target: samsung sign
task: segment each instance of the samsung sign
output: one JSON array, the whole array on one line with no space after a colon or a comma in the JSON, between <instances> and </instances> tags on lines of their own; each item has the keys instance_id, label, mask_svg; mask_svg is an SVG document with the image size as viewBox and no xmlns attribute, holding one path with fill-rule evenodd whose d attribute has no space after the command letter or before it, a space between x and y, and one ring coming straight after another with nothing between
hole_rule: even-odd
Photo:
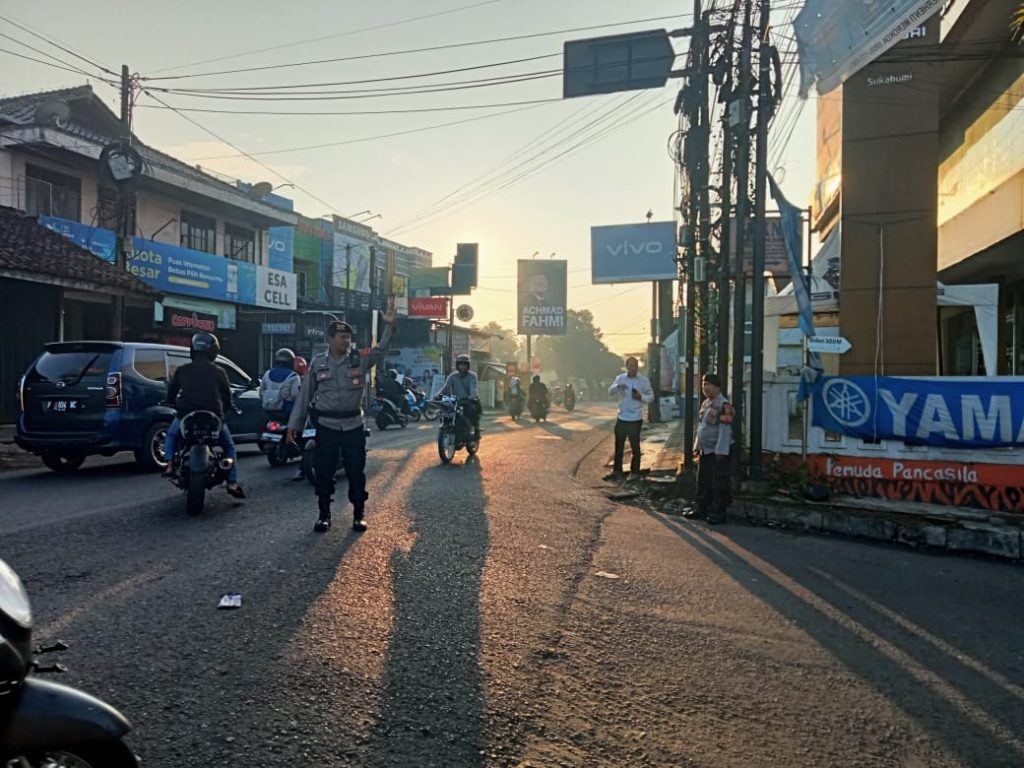
<instances>
[{"instance_id":1,"label":"samsung sign","mask_svg":"<svg viewBox=\"0 0 1024 768\"><path fill-rule=\"evenodd\" d=\"M676 252L676 229L673 221L652 223L591 227L592 268L592 283L644 282L662 280L673 280L677 278Z\"/></svg>"}]
</instances>

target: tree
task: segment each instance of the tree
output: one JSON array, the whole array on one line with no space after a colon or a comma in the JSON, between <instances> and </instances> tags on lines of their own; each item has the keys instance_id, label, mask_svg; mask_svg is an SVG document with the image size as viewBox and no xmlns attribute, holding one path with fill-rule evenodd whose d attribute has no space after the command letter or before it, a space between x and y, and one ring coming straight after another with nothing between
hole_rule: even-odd
<instances>
[{"instance_id":1,"label":"tree","mask_svg":"<svg viewBox=\"0 0 1024 768\"><path fill-rule=\"evenodd\" d=\"M492 321L477 330L492 334L490 341L490 352L492 360L501 363L512 361L519 361L520 341L513 331L503 328L498 322Z\"/></svg>"},{"instance_id":2,"label":"tree","mask_svg":"<svg viewBox=\"0 0 1024 768\"><path fill-rule=\"evenodd\" d=\"M535 348L545 370L555 369L562 379L577 378L592 382L611 379L621 371L622 359L609 350L603 341L601 329L595 327L592 313L588 310L577 311L569 309L567 313L566 322L567 332L565 336L544 336L539 338Z\"/></svg>"},{"instance_id":3,"label":"tree","mask_svg":"<svg viewBox=\"0 0 1024 768\"><path fill-rule=\"evenodd\" d=\"M1015 11L1013 19L1011 23L1011 28L1014 36L1018 42L1024 43L1024 2L1021 2L1020 7Z\"/></svg>"}]
</instances>

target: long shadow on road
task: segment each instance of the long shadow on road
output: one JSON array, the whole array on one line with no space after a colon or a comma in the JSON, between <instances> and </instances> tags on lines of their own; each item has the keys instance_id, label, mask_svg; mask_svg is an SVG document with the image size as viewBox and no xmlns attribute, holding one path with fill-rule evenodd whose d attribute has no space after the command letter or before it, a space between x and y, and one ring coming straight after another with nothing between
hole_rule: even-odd
<instances>
[{"instance_id":1,"label":"long shadow on road","mask_svg":"<svg viewBox=\"0 0 1024 768\"><path fill-rule=\"evenodd\" d=\"M394 555L394 625L369 764L381 768L395 766L483 766L485 714L481 663L481 621L480 594L483 570L489 546L489 532L479 458L469 456L464 464L431 467L412 487L407 501L416 540L407 555Z\"/></svg>"},{"instance_id":2,"label":"long shadow on road","mask_svg":"<svg viewBox=\"0 0 1024 768\"><path fill-rule=\"evenodd\" d=\"M864 600L851 599L849 588L844 589L840 582L806 563L798 567L779 564L783 559L764 546L756 553L732 541L722 542L700 527L648 513L714 563L737 584L799 626L851 672L879 692L965 765L1014 766L1024 765L1024 691L979 663L948 651L950 647L939 638L909 631L897 613L881 611Z\"/></svg>"}]
</instances>

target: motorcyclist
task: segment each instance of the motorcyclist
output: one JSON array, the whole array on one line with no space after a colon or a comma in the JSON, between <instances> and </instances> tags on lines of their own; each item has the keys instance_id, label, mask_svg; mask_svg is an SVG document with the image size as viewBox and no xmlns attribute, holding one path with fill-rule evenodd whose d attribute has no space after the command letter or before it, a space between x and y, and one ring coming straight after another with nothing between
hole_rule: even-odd
<instances>
[{"instance_id":1,"label":"motorcyclist","mask_svg":"<svg viewBox=\"0 0 1024 768\"><path fill-rule=\"evenodd\" d=\"M408 414L409 408L405 393L405 389L402 378L396 369L389 369L385 375L378 380L378 392L394 405L398 411Z\"/></svg>"},{"instance_id":2,"label":"motorcyclist","mask_svg":"<svg viewBox=\"0 0 1024 768\"><path fill-rule=\"evenodd\" d=\"M521 381L518 376L511 376L508 383L509 395L509 405L510 409L515 408L521 412L522 386Z\"/></svg>"},{"instance_id":3,"label":"motorcyclist","mask_svg":"<svg viewBox=\"0 0 1024 768\"><path fill-rule=\"evenodd\" d=\"M259 393L264 411L274 417L287 419L293 408L301 387L301 379L296 370L296 356L290 348L281 348L275 354L273 367L266 372L260 382Z\"/></svg>"},{"instance_id":4,"label":"motorcyclist","mask_svg":"<svg viewBox=\"0 0 1024 768\"><path fill-rule=\"evenodd\" d=\"M543 413L547 413L549 407L548 390L547 386L541 382L539 375L534 375L529 388L529 400L531 404L535 403L539 403L542 409Z\"/></svg>"},{"instance_id":5,"label":"motorcyclist","mask_svg":"<svg viewBox=\"0 0 1024 768\"><path fill-rule=\"evenodd\" d=\"M167 400L176 406L177 415L167 430L165 441L165 454L167 465L164 471L164 476L174 476L173 459L177 451L177 444L180 433L180 419L192 412L203 410L216 414L222 420L219 442L225 456L233 460L228 474L227 493L236 498L245 498L245 493L237 479L237 452L230 432L224 419L225 411L233 407L231 390L225 371L215 363L220 351L220 345L216 335L204 332L193 335L190 346L191 362L176 369L167 389Z\"/></svg>"},{"instance_id":6,"label":"motorcyclist","mask_svg":"<svg viewBox=\"0 0 1024 768\"><path fill-rule=\"evenodd\" d=\"M460 354L456 359L456 370L448 376L437 396L451 395L465 402L464 407L464 414L474 428L474 439L480 440L480 410L478 390L478 376L470 370L471 364L470 356L466 354Z\"/></svg>"},{"instance_id":7,"label":"motorcyclist","mask_svg":"<svg viewBox=\"0 0 1024 768\"><path fill-rule=\"evenodd\" d=\"M564 394L564 402L567 409L571 410L575 407L576 401L576 394L572 383L566 383Z\"/></svg>"}]
</instances>

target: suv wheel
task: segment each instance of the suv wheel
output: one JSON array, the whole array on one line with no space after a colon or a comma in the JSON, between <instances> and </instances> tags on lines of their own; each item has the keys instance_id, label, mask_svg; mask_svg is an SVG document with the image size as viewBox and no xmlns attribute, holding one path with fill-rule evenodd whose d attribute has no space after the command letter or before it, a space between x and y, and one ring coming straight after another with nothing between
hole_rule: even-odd
<instances>
[{"instance_id":1,"label":"suv wheel","mask_svg":"<svg viewBox=\"0 0 1024 768\"><path fill-rule=\"evenodd\" d=\"M167 461L164 455L164 442L169 423L164 421L160 421L153 424L146 433L141 449L135 451L135 459L140 468L146 471L161 471L166 465Z\"/></svg>"},{"instance_id":2,"label":"suv wheel","mask_svg":"<svg viewBox=\"0 0 1024 768\"><path fill-rule=\"evenodd\" d=\"M56 472L70 472L78 469L83 463L85 459L85 455L76 453L62 453L51 451L46 451L41 456L43 463L50 469Z\"/></svg>"}]
</instances>

